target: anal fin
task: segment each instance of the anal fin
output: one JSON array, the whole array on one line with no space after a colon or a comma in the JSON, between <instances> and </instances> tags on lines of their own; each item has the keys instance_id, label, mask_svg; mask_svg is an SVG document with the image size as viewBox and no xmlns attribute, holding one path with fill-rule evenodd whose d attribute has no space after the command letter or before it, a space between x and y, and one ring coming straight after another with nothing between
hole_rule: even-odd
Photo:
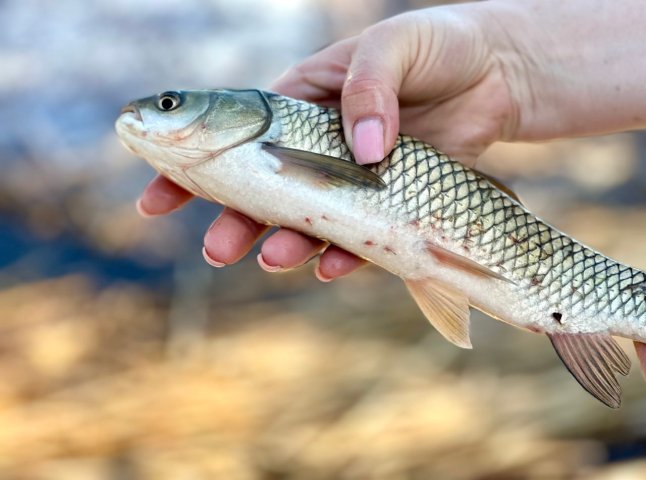
<instances>
[{"instance_id":1,"label":"anal fin","mask_svg":"<svg viewBox=\"0 0 646 480\"><path fill-rule=\"evenodd\" d=\"M621 401L621 388L615 374L627 375L630 368L630 360L622 349L609 334L571 334L554 333L547 334L560 358L566 367L584 389L603 403L612 408L619 408Z\"/></svg>"},{"instance_id":2,"label":"anal fin","mask_svg":"<svg viewBox=\"0 0 646 480\"><path fill-rule=\"evenodd\" d=\"M407 288L426 317L437 330L448 340L457 346L463 348L472 348L469 336L469 302L467 297L461 292L440 281L431 279L423 280L404 280Z\"/></svg>"}]
</instances>

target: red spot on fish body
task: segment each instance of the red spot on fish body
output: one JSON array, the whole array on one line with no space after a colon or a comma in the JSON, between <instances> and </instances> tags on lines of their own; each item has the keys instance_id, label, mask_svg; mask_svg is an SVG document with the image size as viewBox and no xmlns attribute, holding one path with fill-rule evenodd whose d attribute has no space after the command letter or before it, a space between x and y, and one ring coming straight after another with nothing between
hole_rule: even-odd
<instances>
[{"instance_id":1,"label":"red spot on fish body","mask_svg":"<svg viewBox=\"0 0 646 480\"><path fill-rule=\"evenodd\" d=\"M304 222L309 225L311 226L312 225L312 221L310 217L305 217Z\"/></svg>"},{"instance_id":2,"label":"red spot on fish body","mask_svg":"<svg viewBox=\"0 0 646 480\"><path fill-rule=\"evenodd\" d=\"M531 281L532 286L538 286L542 285L545 278L545 275L543 274L537 274L531 278L530 283Z\"/></svg>"},{"instance_id":3,"label":"red spot on fish body","mask_svg":"<svg viewBox=\"0 0 646 480\"><path fill-rule=\"evenodd\" d=\"M420 224L419 220L415 219L411 221L410 220L409 225L416 227L418 227Z\"/></svg>"},{"instance_id":4,"label":"red spot on fish body","mask_svg":"<svg viewBox=\"0 0 646 480\"><path fill-rule=\"evenodd\" d=\"M330 219L324 214L322 214L320 218L323 220L327 220L326 221Z\"/></svg>"},{"instance_id":5,"label":"red spot on fish body","mask_svg":"<svg viewBox=\"0 0 646 480\"><path fill-rule=\"evenodd\" d=\"M508 236L509 240L513 243L511 244L517 245L521 243L524 239L521 239L517 237L514 233L510 233Z\"/></svg>"},{"instance_id":6,"label":"red spot on fish body","mask_svg":"<svg viewBox=\"0 0 646 480\"><path fill-rule=\"evenodd\" d=\"M484 227L481 220L478 220L472 224L467 230L467 235L470 237L479 235L484 231Z\"/></svg>"},{"instance_id":7,"label":"red spot on fish body","mask_svg":"<svg viewBox=\"0 0 646 480\"><path fill-rule=\"evenodd\" d=\"M397 253L389 246L385 246L383 249L385 252L390 254L397 255Z\"/></svg>"},{"instance_id":8,"label":"red spot on fish body","mask_svg":"<svg viewBox=\"0 0 646 480\"><path fill-rule=\"evenodd\" d=\"M582 293L578 288L574 287L570 287L571 293L573 296L577 296L579 298L583 298L584 295Z\"/></svg>"},{"instance_id":9,"label":"red spot on fish body","mask_svg":"<svg viewBox=\"0 0 646 480\"><path fill-rule=\"evenodd\" d=\"M375 244L374 242L370 240L363 241L364 245L369 246L374 246Z\"/></svg>"}]
</instances>

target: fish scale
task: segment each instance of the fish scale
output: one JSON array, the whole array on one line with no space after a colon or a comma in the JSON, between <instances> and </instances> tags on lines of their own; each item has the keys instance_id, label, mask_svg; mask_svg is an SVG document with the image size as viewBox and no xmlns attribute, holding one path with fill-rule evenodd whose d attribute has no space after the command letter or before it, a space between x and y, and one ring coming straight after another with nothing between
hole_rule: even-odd
<instances>
[{"instance_id":1,"label":"fish scale","mask_svg":"<svg viewBox=\"0 0 646 480\"><path fill-rule=\"evenodd\" d=\"M429 229L443 232L447 239L446 246L456 253L464 254L466 248L475 259L501 275L510 276L522 289L527 289L557 309L569 310L574 316L584 311L591 315L645 315L646 311L643 289L620 301L621 292L644 282L644 274L640 271L618 263L576 242L538 219L517 202L475 172L420 141L401 134L387 160L372 168L386 182L387 190L358 190L357 195L363 195L386 215L396 216L403 221L416 221L421 231ZM284 128L280 142L288 147L314 151L351 161L352 155L344 140L339 111L275 95L269 98L275 115L279 116Z\"/></svg>"},{"instance_id":2,"label":"fish scale","mask_svg":"<svg viewBox=\"0 0 646 480\"><path fill-rule=\"evenodd\" d=\"M585 389L608 406L619 407L621 390L615 374L627 375L631 361L610 335L633 338L644 373L646 364L646 276L640 271L616 262L579 243L534 216L508 190L482 174L455 161L418 139L401 134L387 159L368 168L356 165L344 137L339 111L259 90L199 90L162 93L130 103L123 111L115 126L125 146L151 163L161 173L193 193L225 204L261 222L291 228L336 244L400 276L425 316L449 342L469 349L469 305L478 308L500 320L547 335L563 363Z\"/></svg>"}]
</instances>

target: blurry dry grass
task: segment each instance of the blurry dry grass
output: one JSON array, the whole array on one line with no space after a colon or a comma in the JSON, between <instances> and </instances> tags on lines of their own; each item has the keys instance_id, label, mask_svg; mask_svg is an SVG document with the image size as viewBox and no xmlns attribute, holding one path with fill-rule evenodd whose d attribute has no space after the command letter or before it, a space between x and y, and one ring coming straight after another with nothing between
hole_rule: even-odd
<instances>
[{"instance_id":1,"label":"blurry dry grass","mask_svg":"<svg viewBox=\"0 0 646 480\"><path fill-rule=\"evenodd\" d=\"M598 478L609 478L594 466L604 455L593 441L556 439L580 430L595 431L598 426L573 425L559 419L587 418L592 411L612 430L630 417L608 412L582 396L573 383L559 392L542 392L555 376L552 370L532 376L500 375L493 367L460 369L456 349L443 347L441 341L423 324L426 334L407 340L389 338L388 333L362 337L320 324L315 317L336 315L322 303L308 314L292 313L274 303L225 303L225 325L216 325L190 349L172 350L167 325L168 307L139 287L123 286L96 291L83 277L69 277L10 288L0 293L0 376L0 477L14 479L215 478L238 479L426 478L460 479L569 478L594 470ZM368 285L387 288L391 278L370 270L359 275ZM235 325L226 319L257 319ZM629 467L646 474L643 464Z\"/></svg>"}]
</instances>

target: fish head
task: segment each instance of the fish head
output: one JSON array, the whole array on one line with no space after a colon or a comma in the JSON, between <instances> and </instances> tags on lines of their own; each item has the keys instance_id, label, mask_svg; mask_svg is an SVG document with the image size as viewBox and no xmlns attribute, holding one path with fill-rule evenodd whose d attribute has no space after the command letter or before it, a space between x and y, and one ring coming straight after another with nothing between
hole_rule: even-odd
<instances>
[{"instance_id":1,"label":"fish head","mask_svg":"<svg viewBox=\"0 0 646 480\"><path fill-rule=\"evenodd\" d=\"M168 91L131 102L123 108L115 126L122 143L135 154L144 158L159 172L186 187L186 170L216 157L227 150L260 137L269 129L272 121L271 110L263 93L258 90L222 90L190 90Z\"/></svg>"}]
</instances>

